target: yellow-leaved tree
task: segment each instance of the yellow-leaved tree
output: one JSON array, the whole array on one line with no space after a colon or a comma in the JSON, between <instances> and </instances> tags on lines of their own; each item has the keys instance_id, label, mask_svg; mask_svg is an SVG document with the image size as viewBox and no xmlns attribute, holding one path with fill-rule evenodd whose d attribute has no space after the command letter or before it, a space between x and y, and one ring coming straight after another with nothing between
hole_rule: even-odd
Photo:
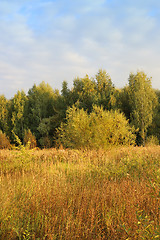
<instances>
[{"instance_id":1,"label":"yellow-leaved tree","mask_svg":"<svg viewBox=\"0 0 160 240\"><path fill-rule=\"evenodd\" d=\"M108 148L109 146L126 145L135 144L135 139L134 128L131 128L128 122L123 114L117 111L105 111L102 107L94 106L93 111L89 114L85 111L74 106L68 109L66 117L66 122L61 124L61 126L58 130L58 138L57 142L65 147L74 148Z\"/></svg>"}]
</instances>

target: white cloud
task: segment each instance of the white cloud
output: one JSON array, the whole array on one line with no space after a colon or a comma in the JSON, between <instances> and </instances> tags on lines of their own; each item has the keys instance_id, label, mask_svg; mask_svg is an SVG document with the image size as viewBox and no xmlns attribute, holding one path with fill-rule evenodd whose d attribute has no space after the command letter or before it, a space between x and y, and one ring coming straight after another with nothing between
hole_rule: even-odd
<instances>
[{"instance_id":1,"label":"white cloud","mask_svg":"<svg viewBox=\"0 0 160 240\"><path fill-rule=\"evenodd\" d=\"M74 78L78 76L83 77L86 73L93 77L100 68L104 68L111 75L113 83L118 87L123 87L127 82L130 71L136 71L138 68L144 70L149 76L153 76L153 86L160 89L160 83L159 79L160 71L159 67L160 57L160 50L159 43L160 37L159 22L160 20L157 14L150 14L150 10L153 10L160 5L158 1L123 1L124 5L118 1L110 1L98 0L94 1L88 0L67 1L62 0L58 1L51 1L37 0L33 1L5 1L0 7L0 76L1 89L0 94L4 93L8 97L12 96L19 89L24 88L26 91L33 86L34 82L39 83L43 80L49 83L54 88L61 88L62 80L68 80L70 87Z\"/></svg>"}]
</instances>

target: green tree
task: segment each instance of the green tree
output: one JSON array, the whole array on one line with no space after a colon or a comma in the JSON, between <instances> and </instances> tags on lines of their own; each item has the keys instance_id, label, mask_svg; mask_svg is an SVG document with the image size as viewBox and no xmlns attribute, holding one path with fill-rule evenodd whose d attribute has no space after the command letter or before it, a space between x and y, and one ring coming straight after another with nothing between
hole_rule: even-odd
<instances>
[{"instance_id":1,"label":"green tree","mask_svg":"<svg viewBox=\"0 0 160 240\"><path fill-rule=\"evenodd\" d=\"M10 101L9 108L9 114L10 116L8 126L9 124L9 127L10 133L14 133L11 136L12 140L15 140L15 135L22 141L23 139L25 127L24 111L26 102L27 100L26 93L25 95L24 91L18 91Z\"/></svg>"},{"instance_id":2,"label":"green tree","mask_svg":"<svg viewBox=\"0 0 160 240\"><path fill-rule=\"evenodd\" d=\"M0 99L0 130L3 130L1 131L7 133L8 127L7 121L8 117L8 101L3 94L2 96L1 94Z\"/></svg>"},{"instance_id":3,"label":"green tree","mask_svg":"<svg viewBox=\"0 0 160 240\"><path fill-rule=\"evenodd\" d=\"M79 105L79 108L82 108L90 113L93 109L93 105L103 106L104 109L108 110L115 109L116 107L116 91L113 84L109 74L107 74L105 70L100 69L95 78L91 78L87 75L83 78L76 78L73 83L73 89L72 94L74 101L73 100L74 105L77 101Z\"/></svg>"},{"instance_id":4,"label":"green tree","mask_svg":"<svg viewBox=\"0 0 160 240\"><path fill-rule=\"evenodd\" d=\"M68 83L65 81L63 81L62 86L61 95L68 100L69 100L71 90L70 92L70 89L68 87Z\"/></svg>"},{"instance_id":5,"label":"green tree","mask_svg":"<svg viewBox=\"0 0 160 240\"><path fill-rule=\"evenodd\" d=\"M86 75L85 77L80 79L78 78L74 80L73 85L74 86L73 91L73 95L74 103L78 102L79 108L83 108L83 109L88 111L90 113L92 110L93 105L96 104L97 100L97 95L96 84L94 80L94 79L88 77L90 76Z\"/></svg>"},{"instance_id":6,"label":"green tree","mask_svg":"<svg viewBox=\"0 0 160 240\"><path fill-rule=\"evenodd\" d=\"M55 114L56 114L56 110L57 106L56 105L59 94L58 90L53 90L50 85L45 83L46 82L42 82L41 84L37 86L35 85L29 90L28 95L28 103L26 109L27 126L36 137L38 140L41 136L40 133L38 130L38 128L41 122L45 119L49 118Z\"/></svg>"},{"instance_id":7,"label":"green tree","mask_svg":"<svg viewBox=\"0 0 160 240\"><path fill-rule=\"evenodd\" d=\"M129 86L125 86L125 87L121 89L118 91L117 106L119 110L125 114L126 118L130 120L131 114L131 106L129 102Z\"/></svg>"},{"instance_id":8,"label":"green tree","mask_svg":"<svg viewBox=\"0 0 160 240\"><path fill-rule=\"evenodd\" d=\"M149 128L148 133L151 136L156 136L159 140L160 142L160 90L156 89L155 92L158 99L158 104L156 109L155 110L155 111L152 124Z\"/></svg>"},{"instance_id":9,"label":"green tree","mask_svg":"<svg viewBox=\"0 0 160 240\"><path fill-rule=\"evenodd\" d=\"M66 115L66 111L68 107L70 107L75 103L72 92L68 87L68 85L66 81L63 81L62 86L61 95L57 100L57 105L56 103L57 109L57 114L58 112L60 119L61 117L61 121L63 121Z\"/></svg>"},{"instance_id":10,"label":"green tree","mask_svg":"<svg viewBox=\"0 0 160 240\"><path fill-rule=\"evenodd\" d=\"M41 147L45 148L43 147L51 147L52 143L52 141L50 137L51 131L53 129L51 123L51 121L52 117L48 118L46 118L42 119L42 120L39 125L38 128L37 128L41 135L41 139L40 137L39 142L41 146ZM52 133L53 135L53 130ZM53 139L53 136L52 137Z\"/></svg>"},{"instance_id":11,"label":"green tree","mask_svg":"<svg viewBox=\"0 0 160 240\"><path fill-rule=\"evenodd\" d=\"M154 114L154 109L156 108L157 104L157 98L155 93L151 85L151 78L148 78L144 72L138 72L135 74L130 73L129 80L129 101L131 109L131 119L132 123L135 127L135 128L139 129L139 133L142 140L143 147L145 145L145 141L148 128L152 123L153 118Z\"/></svg>"},{"instance_id":12,"label":"green tree","mask_svg":"<svg viewBox=\"0 0 160 240\"><path fill-rule=\"evenodd\" d=\"M97 89L98 99L98 105L103 106L104 109L109 110L114 109L116 105L115 90L115 89L110 76L106 72L105 70L100 69L97 75L96 76Z\"/></svg>"}]
</instances>

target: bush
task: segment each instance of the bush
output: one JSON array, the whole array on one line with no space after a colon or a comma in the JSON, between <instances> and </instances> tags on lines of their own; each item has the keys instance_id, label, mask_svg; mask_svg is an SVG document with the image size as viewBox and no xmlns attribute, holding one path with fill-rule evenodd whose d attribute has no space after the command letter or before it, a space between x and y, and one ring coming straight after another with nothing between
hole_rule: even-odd
<instances>
[{"instance_id":1,"label":"bush","mask_svg":"<svg viewBox=\"0 0 160 240\"><path fill-rule=\"evenodd\" d=\"M5 133L3 133L0 129L0 149L7 149L8 148L9 150L10 146L10 142L8 138Z\"/></svg>"},{"instance_id":2,"label":"bush","mask_svg":"<svg viewBox=\"0 0 160 240\"><path fill-rule=\"evenodd\" d=\"M82 109L79 109L74 106L67 111L66 119L66 123L62 123L60 128L58 130L58 143L66 147L75 148L107 148L108 146L123 145L129 145L135 143L135 136L133 133L134 129L130 127L128 122L123 114L117 111L105 111L100 107L94 106L92 113L88 114L87 112Z\"/></svg>"},{"instance_id":3,"label":"bush","mask_svg":"<svg viewBox=\"0 0 160 240\"><path fill-rule=\"evenodd\" d=\"M159 145L159 141L157 137L157 136L152 135L148 137L146 141L146 146L150 146Z\"/></svg>"},{"instance_id":4,"label":"bush","mask_svg":"<svg viewBox=\"0 0 160 240\"><path fill-rule=\"evenodd\" d=\"M24 144L27 148L32 149L36 147L37 145L36 138L29 129L27 130L25 130L24 141L23 139L24 143Z\"/></svg>"},{"instance_id":5,"label":"bush","mask_svg":"<svg viewBox=\"0 0 160 240\"><path fill-rule=\"evenodd\" d=\"M50 138L47 136L43 137L41 137L39 141L41 147L44 148L50 148L52 145Z\"/></svg>"}]
</instances>

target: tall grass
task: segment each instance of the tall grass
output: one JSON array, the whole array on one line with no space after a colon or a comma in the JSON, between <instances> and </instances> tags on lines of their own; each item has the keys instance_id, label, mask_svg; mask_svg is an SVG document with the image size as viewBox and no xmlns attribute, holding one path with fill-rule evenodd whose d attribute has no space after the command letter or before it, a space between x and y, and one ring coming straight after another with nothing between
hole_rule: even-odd
<instances>
[{"instance_id":1,"label":"tall grass","mask_svg":"<svg viewBox=\"0 0 160 240\"><path fill-rule=\"evenodd\" d=\"M4 150L0 151L0 239L4 240L25 239L86 239L88 240L93 239L129 239L160 239L159 215L160 207L160 147L144 148L131 148L127 148L112 149L107 151L59 150L54 149L46 150L32 150L10 151Z\"/></svg>"}]
</instances>

